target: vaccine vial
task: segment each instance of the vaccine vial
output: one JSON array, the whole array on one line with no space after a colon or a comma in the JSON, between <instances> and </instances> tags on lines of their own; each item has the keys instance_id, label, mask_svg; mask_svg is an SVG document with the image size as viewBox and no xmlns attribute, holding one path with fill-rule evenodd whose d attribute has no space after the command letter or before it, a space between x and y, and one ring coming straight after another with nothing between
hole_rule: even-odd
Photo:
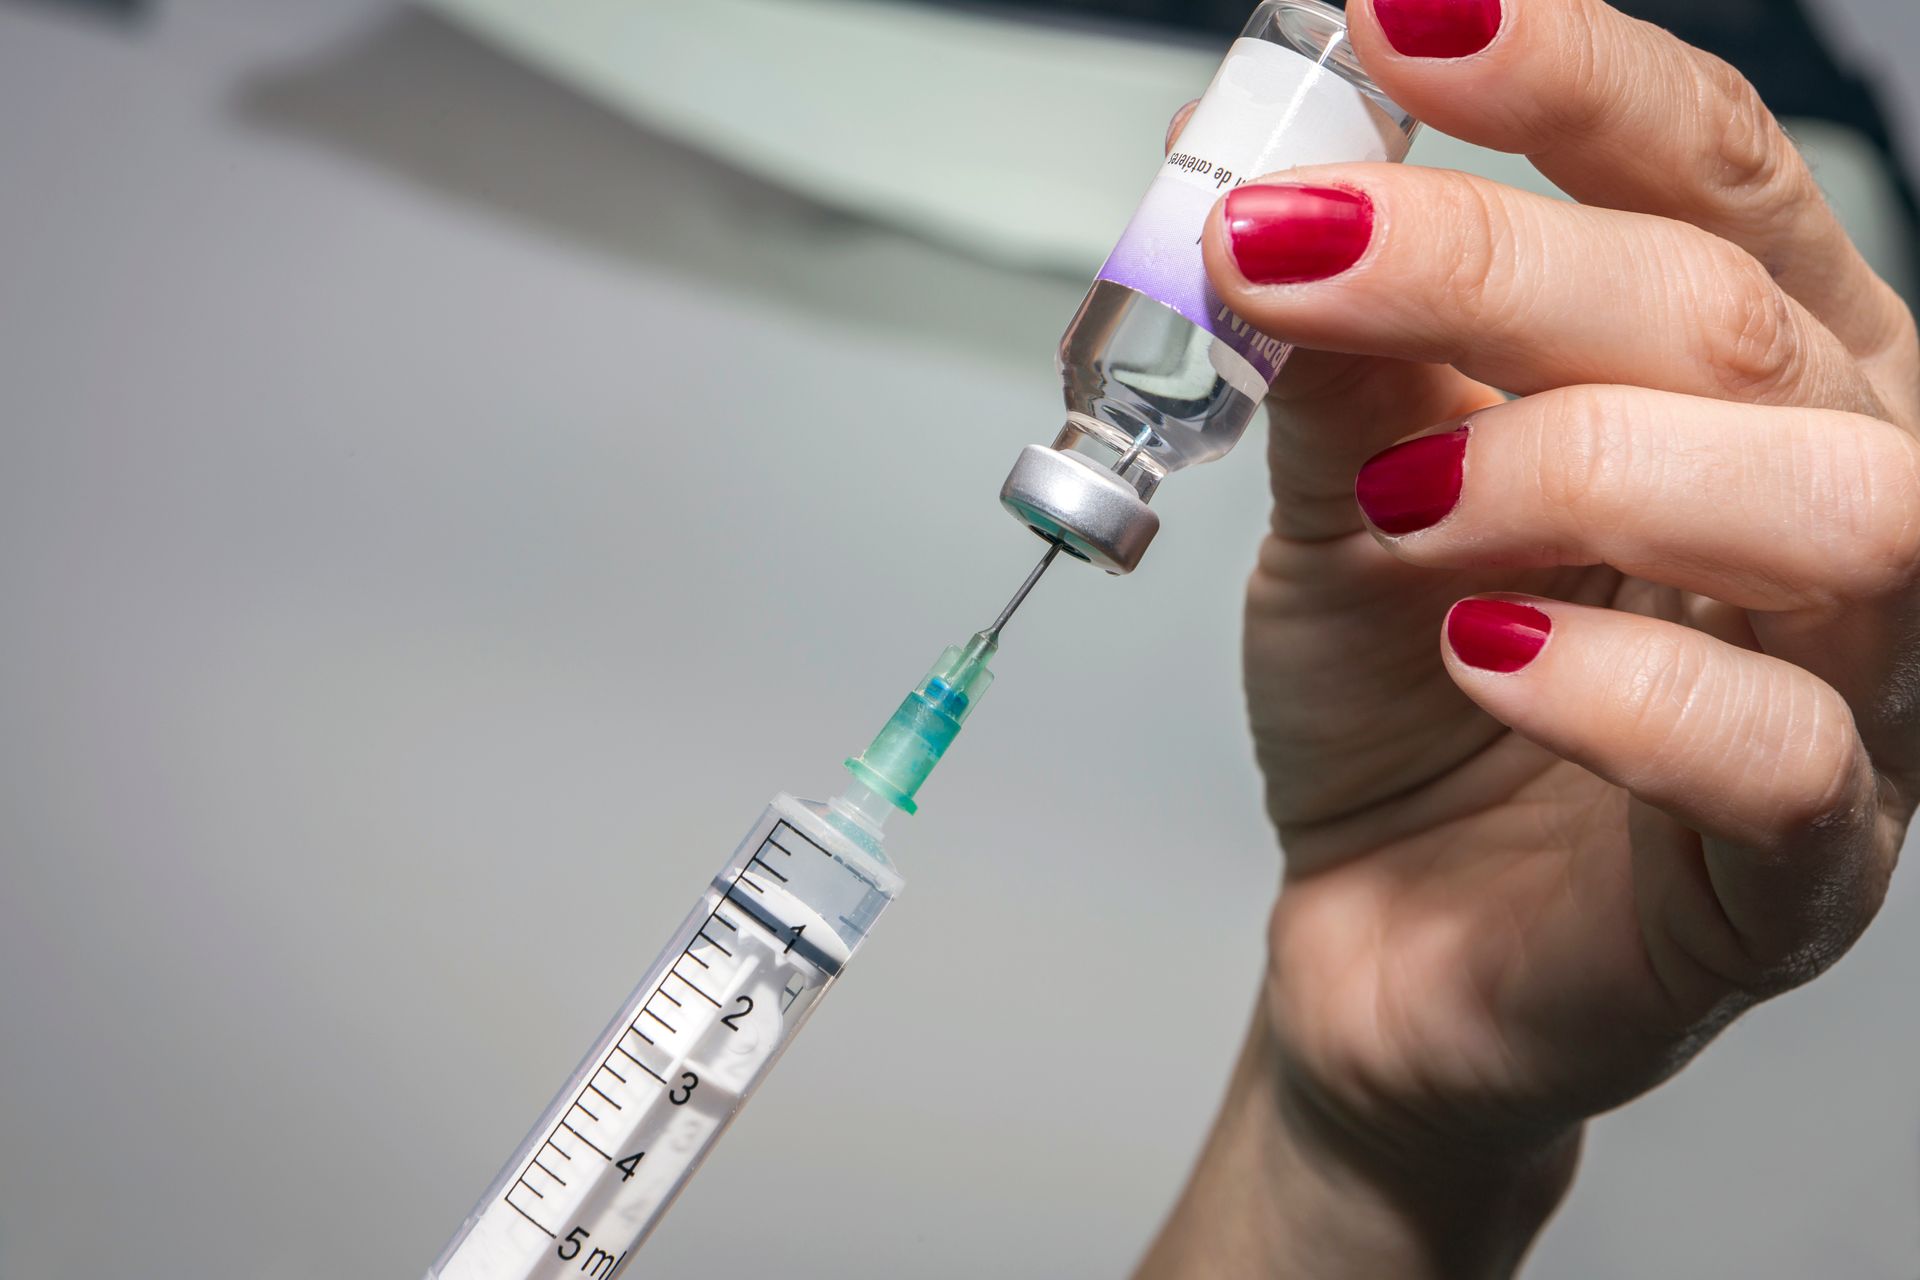
<instances>
[{"instance_id":1,"label":"vaccine vial","mask_svg":"<svg viewBox=\"0 0 1920 1280\"><path fill-rule=\"evenodd\" d=\"M1115 574L1133 570L1160 526L1148 502L1166 474L1222 456L1240 439L1289 354L1290 347L1258 332L1223 305L1210 286L1202 258L1201 235L1211 208L1232 188L1276 172L1313 163L1403 160L1418 125L1359 69L1341 12L1317 0L1265 0L1236 40L1065 333L1058 356L1067 410L1066 423L1051 445L1024 448L1001 492L1002 502L1014 516L1073 555Z\"/></svg>"}]
</instances>

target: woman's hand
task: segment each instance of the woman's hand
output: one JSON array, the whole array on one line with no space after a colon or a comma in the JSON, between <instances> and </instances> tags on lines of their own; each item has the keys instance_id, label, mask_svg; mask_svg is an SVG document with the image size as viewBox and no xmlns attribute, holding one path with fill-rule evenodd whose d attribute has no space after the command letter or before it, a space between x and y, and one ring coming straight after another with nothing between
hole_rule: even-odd
<instances>
[{"instance_id":1,"label":"woman's hand","mask_svg":"<svg viewBox=\"0 0 1920 1280\"><path fill-rule=\"evenodd\" d=\"M1920 783L1920 360L1910 314L1850 245L1790 141L1728 66L1590 0L1444 0L1352 0L1352 42L1384 90L1434 128L1531 159L1579 204L1550 201L1456 173L1371 164L1279 174L1229 195L1206 232L1208 266L1222 299L1265 332L1301 344L1271 402L1275 519L1250 588L1246 680L1270 809L1287 851L1264 999L1215 1137L1142 1275L1426 1276L1508 1273L1571 1179L1583 1119L1643 1093L1680 1067L1742 1009L1818 975L1858 938L1880 905Z\"/></svg>"}]
</instances>

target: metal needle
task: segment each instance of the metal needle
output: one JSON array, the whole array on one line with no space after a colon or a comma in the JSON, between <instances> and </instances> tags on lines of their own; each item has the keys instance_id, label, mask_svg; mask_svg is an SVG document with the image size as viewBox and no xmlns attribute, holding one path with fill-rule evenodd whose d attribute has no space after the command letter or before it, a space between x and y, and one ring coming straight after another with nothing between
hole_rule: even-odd
<instances>
[{"instance_id":1,"label":"metal needle","mask_svg":"<svg viewBox=\"0 0 1920 1280\"><path fill-rule=\"evenodd\" d=\"M991 626L983 634L996 644L1003 629L1062 549L1062 542L1053 541L1046 553L1025 580Z\"/></svg>"}]
</instances>

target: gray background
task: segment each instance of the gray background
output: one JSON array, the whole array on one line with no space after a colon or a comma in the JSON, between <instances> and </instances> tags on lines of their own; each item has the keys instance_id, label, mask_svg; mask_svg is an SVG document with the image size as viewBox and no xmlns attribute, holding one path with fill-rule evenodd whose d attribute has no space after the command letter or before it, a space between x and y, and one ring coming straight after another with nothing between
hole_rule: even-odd
<instances>
[{"instance_id":1,"label":"gray background","mask_svg":"<svg viewBox=\"0 0 1920 1280\"><path fill-rule=\"evenodd\" d=\"M379 0L178 0L135 31L40 7L0 7L0 1263L1 1278L417 1276L770 792L821 793L940 647L989 618L1035 553L991 499L1013 450L1053 430L1052 343L1081 286L998 271L795 201L625 126L440 25ZM635 1275L1099 1276L1125 1271L1174 1195L1216 1100L1253 991L1276 863L1244 741L1236 662L1238 593L1264 513L1257 456L1166 488L1164 541L1133 582L1058 571L1015 627L991 703L895 839L911 891L657 1237ZM1539 1276L1904 1277L1920 1272L1920 1036L1911 991L1920 943L1910 874L1872 935L1820 986L1745 1018L1676 1083L1595 1127L1582 1182L1539 1249ZM1916 48L1908 0L1849 6L1883 58Z\"/></svg>"}]
</instances>

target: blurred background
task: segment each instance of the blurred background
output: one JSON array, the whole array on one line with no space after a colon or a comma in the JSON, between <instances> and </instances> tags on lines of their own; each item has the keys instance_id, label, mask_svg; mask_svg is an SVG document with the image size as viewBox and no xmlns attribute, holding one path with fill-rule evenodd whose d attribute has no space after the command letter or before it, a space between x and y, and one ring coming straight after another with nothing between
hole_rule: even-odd
<instances>
[{"instance_id":1,"label":"blurred background","mask_svg":"<svg viewBox=\"0 0 1920 1280\"><path fill-rule=\"evenodd\" d=\"M994 500L1013 453L1057 429L1053 344L1154 166L1170 112L1201 90L1246 2L946 6L877 0L188 0L0 3L0 1226L0 1279L418 1276L771 793L822 794L942 646L988 622L1039 550ZM894 839L910 891L631 1271L687 1277L723 1239L731 1275L1097 1277L1126 1272L1181 1184L1225 1080L1257 980L1277 863L1246 744L1236 666L1240 590L1265 513L1258 445L1163 490L1161 543L1130 581L1059 568L1011 629L992 701ZM1911 874L1868 939L1819 986L1747 1016L1675 1083L1594 1127L1584 1174L1532 1265L1544 1277L1920 1275L1920 933ZM1912 205L1896 159L1920 157L1920 11L1908 0L1695 0L1659 16L1742 60L1790 122L1871 257L1911 289ZM1528 180L1513 163L1428 135L1413 158Z\"/></svg>"}]
</instances>

